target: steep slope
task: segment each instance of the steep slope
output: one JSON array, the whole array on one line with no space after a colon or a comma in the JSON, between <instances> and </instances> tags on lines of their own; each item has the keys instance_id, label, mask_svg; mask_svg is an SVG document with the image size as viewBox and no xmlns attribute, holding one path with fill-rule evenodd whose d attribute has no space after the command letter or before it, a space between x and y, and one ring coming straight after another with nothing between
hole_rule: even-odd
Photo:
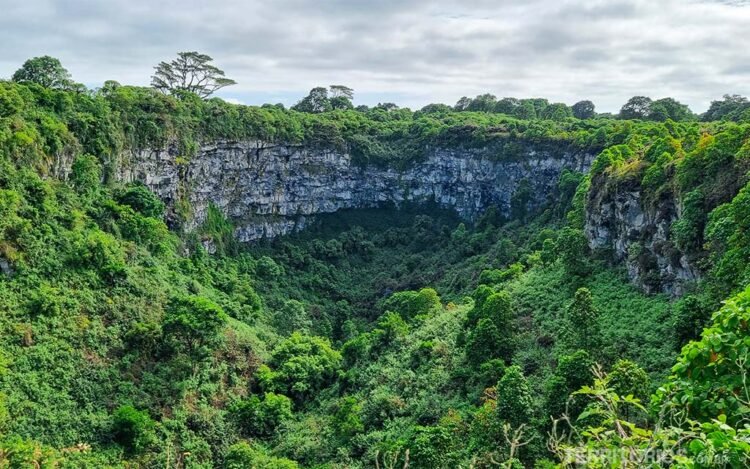
<instances>
[{"instance_id":1,"label":"steep slope","mask_svg":"<svg viewBox=\"0 0 750 469\"><path fill-rule=\"evenodd\" d=\"M750 283L747 186L748 126L722 123L650 123L610 120L525 121L484 113L413 113L407 110L339 111L315 115L161 95L145 88L115 87L89 95L0 82L0 462L19 467L299 467L352 468L409 463L411 468L511 465L550 467L591 449L609 454L648 457L651 426L691 464L709 457L727 458L741 468L747 460L747 431L740 427L747 405L741 387L747 374L746 293L728 304L699 345L689 345L668 378L680 345L697 337L719 303ZM565 414L576 429L569 439L547 439L557 428L550 421ZM685 293L679 301L662 294L646 295L627 279L652 292ZM722 393L721 406L701 405L710 393ZM653 401L654 413L639 405L665 383ZM615 433L624 420L633 438ZM303 216L307 229L293 233ZM586 395L603 404L590 407Z\"/></svg>"},{"instance_id":2,"label":"steep slope","mask_svg":"<svg viewBox=\"0 0 750 469\"><path fill-rule=\"evenodd\" d=\"M205 220L209 204L218 207L236 226L236 236L241 242L287 234L303 228L315 214L330 213L342 209L369 208L390 204L433 201L443 208L451 208L467 221L474 221L490 207L496 206L504 217L510 217L512 202L516 196L523 197L524 210L535 210L552 197L562 170L586 172L594 156L581 150L557 149L527 144L516 150L516 154L508 155L500 144L478 149L429 149L422 160L403 169L353 164L351 154L334 149L318 149L310 146L251 142L220 142L201 145L190 161L180 160L176 147L166 150L140 151L122 166L118 178L125 181L140 181L171 205L184 198L190 209L186 215L193 229Z\"/></svg>"}]
</instances>

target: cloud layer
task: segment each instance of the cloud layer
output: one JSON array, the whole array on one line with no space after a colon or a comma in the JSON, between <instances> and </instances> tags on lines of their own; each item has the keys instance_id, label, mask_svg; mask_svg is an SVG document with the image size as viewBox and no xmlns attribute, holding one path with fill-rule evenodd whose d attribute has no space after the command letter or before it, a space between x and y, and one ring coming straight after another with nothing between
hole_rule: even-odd
<instances>
[{"instance_id":1,"label":"cloud layer","mask_svg":"<svg viewBox=\"0 0 750 469\"><path fill-rule=\"evenodd\" d=\"M374 104L385 100L416 108L431 102L453 103L462 96L489 92L498 96L541 97L571 103L581 99L592 99L600 110L616 111L630 96L643 94L656 98L672 96L700 112L724 93L750 94L750 50L746 33L750 24L750 2L739 0L470 0L459 3L445 0L274 0L156 1L133 0L0 0L0 76L9 77L27 57L47 54L59 57L77 80L96 87L108 79L135 84L148 84L153 65L185 49L208 53L240 85L221 91L221 97L248 103L283 102L290 105L315 85L346 84L356 89L356 103Z\"/></svg>"}]
</instances>

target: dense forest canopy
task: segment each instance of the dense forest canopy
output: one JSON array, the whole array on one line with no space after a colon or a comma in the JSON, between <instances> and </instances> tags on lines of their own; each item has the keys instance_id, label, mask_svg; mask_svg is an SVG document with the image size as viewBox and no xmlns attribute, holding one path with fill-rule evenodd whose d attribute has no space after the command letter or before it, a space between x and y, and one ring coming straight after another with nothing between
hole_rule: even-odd
<instances>
[{"instance_id":1,"label":"dense forest canopy","mask_svg":"<svg viewBox=\"0 0 750 469\"><path fill-rule=\"evenodd\" d=\"M535 99L462 98L454 107L435 103L415 112L390 104L354 108L352 89L341 85L315 88L293 108L235 105L180 89L167 92L109 82L95 91L75 86L59 63L43 58L0 85L0 465L11 467L178 467L275 468L412 467L571 467L584 460L590 467L747 467L749 454L750 252L750 110L746 98L727 95L699 117L674 99L631 98L617 117L596 115L594 104L585 100L572 106ZM231 222L216 208L198 231L165 225L165 205L142 184L118 182L115 170L127 150L176 146L185 162L206 142L246 138L349 152L355 163L404 167L424 157L426 148L484 148L497 159L520 158L523 145L585 149L597 155L589 174L565 171L543 211L517 210L506 220L490 209L473 225L431 204L348 211L322 216L307 232L246 246L234 242ZM603 252L591 251L583 230L591 187L642 191L647 204L674 197L682 209L671 229L668 247L698 262L704 276L679 298L646 294L628 282L623 268ZM203 248L206 239L218 248L212 255Z\"/></svg>"}]
</instances>

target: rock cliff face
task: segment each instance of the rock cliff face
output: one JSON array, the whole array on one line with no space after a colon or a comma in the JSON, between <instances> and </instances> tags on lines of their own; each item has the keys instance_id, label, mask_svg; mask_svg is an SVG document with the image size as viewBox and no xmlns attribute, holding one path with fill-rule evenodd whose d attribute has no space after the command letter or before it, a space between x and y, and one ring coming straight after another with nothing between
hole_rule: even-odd
<instances>
[{"instance_id":1,"label":"rock cliff face","mask_svg":"<svg viewBox=\"0 0 750 469\"><path fill-rule=\"evenodd\" d=\"M685 286L699 278L700 272L688 255L679 251L670 240L670 230L672 223L680 217L681 208L670 194L657 201L645 201L640 186L632 181L614 185L603 176L593 178L587 201L585 232L592 249L609 251L616 261L622 262L626 265L631 280L645 291L653 293L662 292L675 296L682 294Z\"/></svg>"},{"instance_id":2,"label":"rock cliff face","mask_svg":"<svg viewBox=\"0 0 750 469\"><path fill-rule=\"evenodd\" d=\"M136 152L128 156L116 175L122 180L143 182L166 202L173 212L182 208L188 212L188 228L195 228L205 219L208 207L213 203L235 223L237 239L246 241L286 234L302 228L317 214L334 212L341 209L374 207L384 203L425 202L433 200L441 206L455 209L464 219L473 220L494 204L506 216L510 211L512 198L522 181L527 181L529 192L528 208L533 209L552 197L562 169L587 171L593 158L591 154L528 148L511 161L503 160L489 150L457 150L435 149L421 162L401 171L370 166L363 167L352 164L351 156L341 152L286 145L273 145L258 141L244 142L219 142L202 146L196 155L188 161L177 158L175 149Z\"/></svg>"}]
</instances>

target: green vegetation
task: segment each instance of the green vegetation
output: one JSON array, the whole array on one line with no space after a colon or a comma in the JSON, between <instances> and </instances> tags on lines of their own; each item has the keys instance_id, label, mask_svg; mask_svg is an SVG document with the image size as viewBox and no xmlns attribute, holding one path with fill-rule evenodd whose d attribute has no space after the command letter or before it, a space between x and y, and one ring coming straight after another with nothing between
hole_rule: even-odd
<instances>
[{"instance_id":1,"label":"green vegetation","mask_svg":"<svg viewBox=\"0 0 750 469\"><path fill-rule=\"evenodd\" d=\"M195 51L178 53L178 57L170 62L160 62L155 68L155 72L152 78L152 86L156 89L166 93L178 94L189 93L205 98L222 88L236 84L234 80L225 77L225 72L212 64L213 59L209 56Z\"/></svg>"},{"instance_id":2,"label":"green vegetation","mask_svg":"<svg viewBox=\"0 0 750 469\"><path fill-rule=\"evenodd\" d=\"M632 102L633 112L648 112L642 121L592 117L593 105L583 102L571 109L539 100L496 100L490 95L464 101L462 111L436 105L414 112L388 105L352 110L350 88L316 89L294 109L237 106L184 93L169 94L111 83L94 92L62 89L31 79L0 83L0 463L10 467L220 467L297 468L390 467L559 467L584 458L593 467L644 467L649 460L677 467L746 467L750 453L748 375L750 292L748 217L750 125L736 122L741 99L711 107L725 121L701 123L672 100ZM516 209L508 220L490 210L473 225L431 205L340 212L322 216L306 232L245 247L233 242L233 227L216 206L196 234L166 227L164 204L141 184L122 184L115 177L123 151L176 144L186 160L202 141L247 138L346 149L361 163L401 166L417 161L429 147L472 148L496 158L518 159L522 146L575 148L599 154L589 175L562 173L557 190L539 213ZM674 198L681 208L664 250L700 262L704 278L680 299L648 295L628 283L625 270L601 253L591 252L583 231L584 214L603 191L640 191L648 205ZM217 253L209 256L199 240L213 239ZM648 271L650 259L634 249L632 255Z\"/></svg>"}]
</instances>

